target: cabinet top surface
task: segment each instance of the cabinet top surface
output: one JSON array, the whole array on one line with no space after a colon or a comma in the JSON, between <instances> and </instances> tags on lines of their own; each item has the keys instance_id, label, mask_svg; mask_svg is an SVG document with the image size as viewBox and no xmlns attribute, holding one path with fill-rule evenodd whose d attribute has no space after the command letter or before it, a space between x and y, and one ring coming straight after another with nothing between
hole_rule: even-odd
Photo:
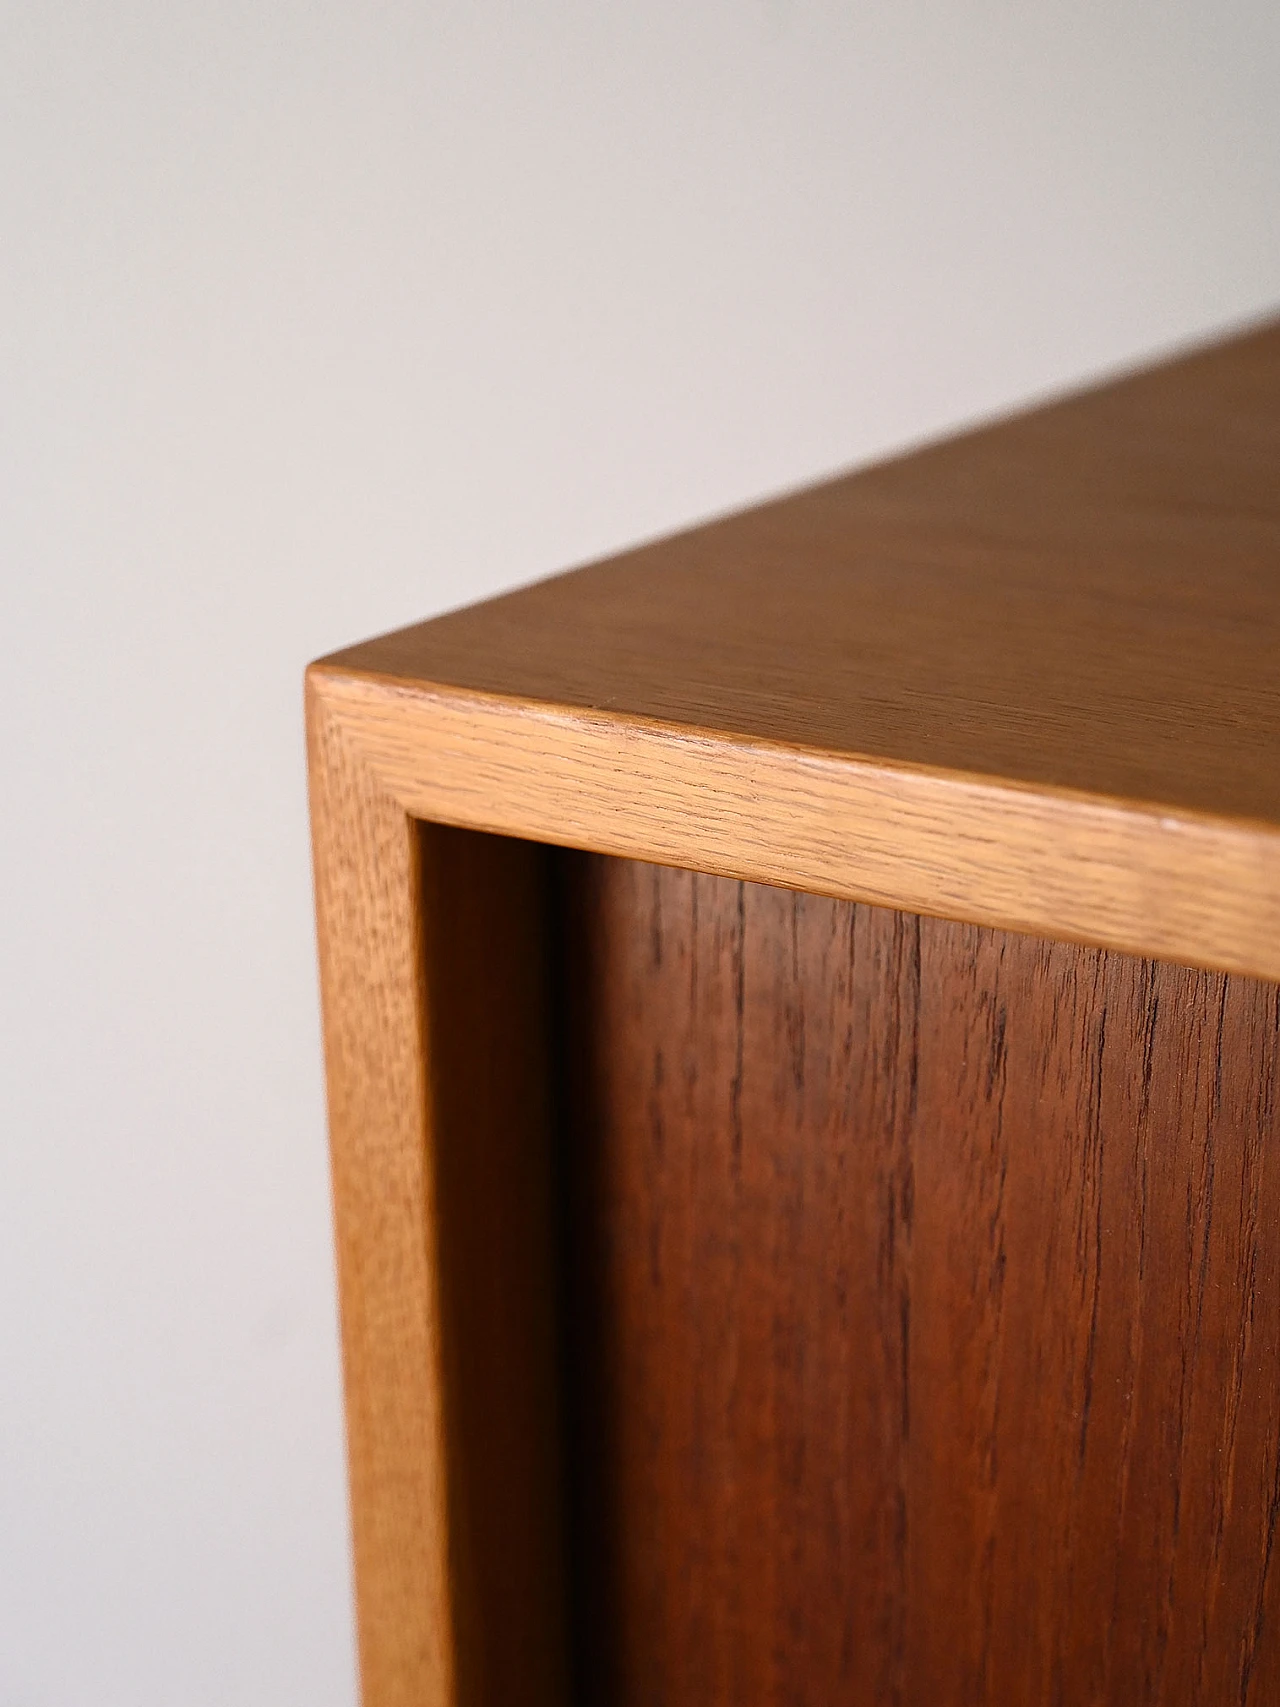
<instances>
[{"instance_id":1,"label":"cabinet top surface","mask_svg":"<svg viewBox=\"0 0 1280 1707\"><path fill-rule=\"evenodd\" d=\"M885 763L1280 825L1280 322L1247 336L335 655L328 663L347 672L676 725L689 731L793 745Z\"/></svg>"}]
</instances>

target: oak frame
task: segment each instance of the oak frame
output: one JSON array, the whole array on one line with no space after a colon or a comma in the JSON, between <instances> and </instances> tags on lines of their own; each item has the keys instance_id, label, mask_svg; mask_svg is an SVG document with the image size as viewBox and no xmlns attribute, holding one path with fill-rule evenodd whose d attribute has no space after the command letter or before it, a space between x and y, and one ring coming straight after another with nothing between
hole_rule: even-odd
<instances>
[{"instance_id":1,"label":"oak frame","mask_svg":"<svg viewBox=\"0 0 1280 1707\"><path fill-rule=\"evenodd\" d=\"M1280 977L1280 833L1270 827L962 776L684 730L645 720L396 681L322 662L307 674L307 719L362 1678L365 1707L417 1707L485 1699L484 1668L511 1654L521 1701L562 1701L566 1667L555 1414L554 1298L546 1170L529 1188L528 1159L546 1155L545 1010L538 968L547 948L539 844L573 846L1270 978ZM483 1328L491 1365L470 1382L502 1387L502 1450L475 1448L479 1402L466 1414L449 1277L484 1257L499 1271L490 1292L527 1300L525 1320ZM496 1242L440 1212L449 1166L486 1168L487 1210L504 1228ZM483 1061L524 1050L521 1088L495 1096ZM488 1523L502 1526L500 1582L484 1579L495 1554L473 1538ZM451 1108L486 1145L444 1145ZM442 1038L439 1017L461 1000L474 1023ZM485 1619L503 1608L504 1642L485 1641ZM448 829L492 833L460 842Z\"/></svg>"},{"instance_id":2,"label":"oak frame","mask_svg":"<svg viewBox=\"0 0 1280 1707\"><path fill-rule=\"evenodd\" d=\"M560 1550L545 1038L543 893L537 845L421 824L381 785L311 682L308 695L309 758L362 1698L377 1707L493 1699L563 1701L566 1660ZM500 1645L484 1621L491 1608L505 1623Z\"/></svg>"}]
</instances>

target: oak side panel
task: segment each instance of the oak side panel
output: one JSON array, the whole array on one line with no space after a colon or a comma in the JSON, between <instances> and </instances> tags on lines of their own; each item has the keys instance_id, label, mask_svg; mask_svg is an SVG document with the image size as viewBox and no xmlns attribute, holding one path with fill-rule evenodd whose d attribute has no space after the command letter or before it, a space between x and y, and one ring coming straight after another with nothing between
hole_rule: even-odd
<instances>
[{"instance_id":1,"label":"oak side panel","mask_svg":"<svg viewBox=\"0 0 1280 1707\"><path fill-rule=\"evenodd\" d=\"M562 1707L567 1695L555 1315L545 849L417 823L380 786L320 694L308 705L312 808L363 1707Z\"/></svg>"},{"instance_id":2,"label":"oak side panel","mask_svg":"<svg viewBox=\"0 0 1280 1707\"><path fill-rule=\"evenodd\" d=\"M1280 1566L1273 1561L1280 1508L1280 1010L1274 985L599 856L560 856L571 1109L574 1540L577 1645L586 1703L858 1704L1267 1703L1280 1696Z\"/></svg>"},{"instance_id":3,"label":"oak side panel","mask_svg":"<svg viewBox=\"0 0 1280 1707\"><path fill-rule=\"evenodd\" d=\"M365 768L330 707L309 683L308 734L315 882L343 1360L360 1668L364 1707L453 1707L458 1657L449 1555L434 1190L426 1067L426 997L422 948L419 840L415 825Z\"/></svg>"}]
</instances>

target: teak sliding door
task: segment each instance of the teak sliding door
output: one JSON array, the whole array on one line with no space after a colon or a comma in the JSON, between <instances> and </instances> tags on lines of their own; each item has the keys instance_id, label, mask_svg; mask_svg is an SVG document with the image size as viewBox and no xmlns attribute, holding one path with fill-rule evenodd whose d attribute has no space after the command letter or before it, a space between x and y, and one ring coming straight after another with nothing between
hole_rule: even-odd
<instances>
[{"instance_id":1,"label":"teak sliding door","mask_svg":"<svg viewBox=\"0 0 1280 1707\"><path fill-rule=\"evenodd\" d=\"M1262 1702L1280 1686L1280 1566L1271 1568L1280 1500L1280 998L1276 985L625 861L560 855L567 938L571 1362L575 1637L583 1702L618 1707L825 1703Z\"/></svg>"}]
</instances>

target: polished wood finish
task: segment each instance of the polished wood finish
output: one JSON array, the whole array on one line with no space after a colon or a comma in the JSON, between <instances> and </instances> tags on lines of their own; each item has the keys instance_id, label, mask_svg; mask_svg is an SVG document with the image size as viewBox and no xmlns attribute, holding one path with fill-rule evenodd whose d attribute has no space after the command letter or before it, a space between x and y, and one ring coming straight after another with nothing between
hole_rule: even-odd
<instances>
[{"instance_id":1,"label":"polished wood finish","mask_svg":"<svg viewBox=\"0 0 1280 1707\"><path fill-rule=\"evenodd\" d=\"M340 655L351 669L708 731L1246 819L1280 820L1276 659L1280 643L1280 325L1138 375L364 645Z\"/></svg>"},{"instance_id":2,"label":"polished wood finish","mask_svg":"<svg viewBox=\"0 0 1280 1707\"><path fill-rule=\"evenodd\" d=\"M335 656L318 679L390 791L421 816L1280 978L1280 328L1273 327L1191 358Z\"/></svg>"},{"instance_id":3,"label":"polished wood finish","mask_svg":"<svg viewBox=\"0 0 1280 1707\"><path fill-rule=\"evenodd\" d=\"M566 1700L778 1702L1262 1702L1276 1697L1277 1348L1276 989L1280 955L1280 327L319 662L307 674L307 723L364 1707L546 1707Z\"/></svg>"},{"instance_id":4,"label":"polished wood finish","mask_svg":"<svg viewBox=\"0 0 1280 1707\"><path fill-rule=\"evenodd\" d=\"M338 722L317 695L308 704L311 808L344 1371L360 1662L364 1707L421 1707L458 1701L457 1618L450 1565L433 1153L427 1082L425 989L418 831L402 809L350 755Z\"/></svg>"},{"instance_id":5,"label":"polished wood finish","mask_svg":"<svg viewBox=\"0 0 1280 1707\"><path fill-rule=\"evenodd\" d=\"M584 1703L765 1707L817 1702L942 1707L992 1703L1259 1704L1280 1699L1280 1067L1280 993L1275 986L599 856L569 855L563 885L572 1081L577 1532Z\"/></svg>"},{"instance_id":6,"label":"polished wood finish","mask_svg":"<svg viewBox=\"0 0 1280 1707\"><path fill-rule=\"evenodd\" d=\"M551 1060L546 966L545 851L531 845L416 823L351 754L342 730L313 697L309 717L315 868L343 1347L362 1692L366 1707L562 1707L566 1691L551 1165Z\"/></svg>"}]
</instances>

